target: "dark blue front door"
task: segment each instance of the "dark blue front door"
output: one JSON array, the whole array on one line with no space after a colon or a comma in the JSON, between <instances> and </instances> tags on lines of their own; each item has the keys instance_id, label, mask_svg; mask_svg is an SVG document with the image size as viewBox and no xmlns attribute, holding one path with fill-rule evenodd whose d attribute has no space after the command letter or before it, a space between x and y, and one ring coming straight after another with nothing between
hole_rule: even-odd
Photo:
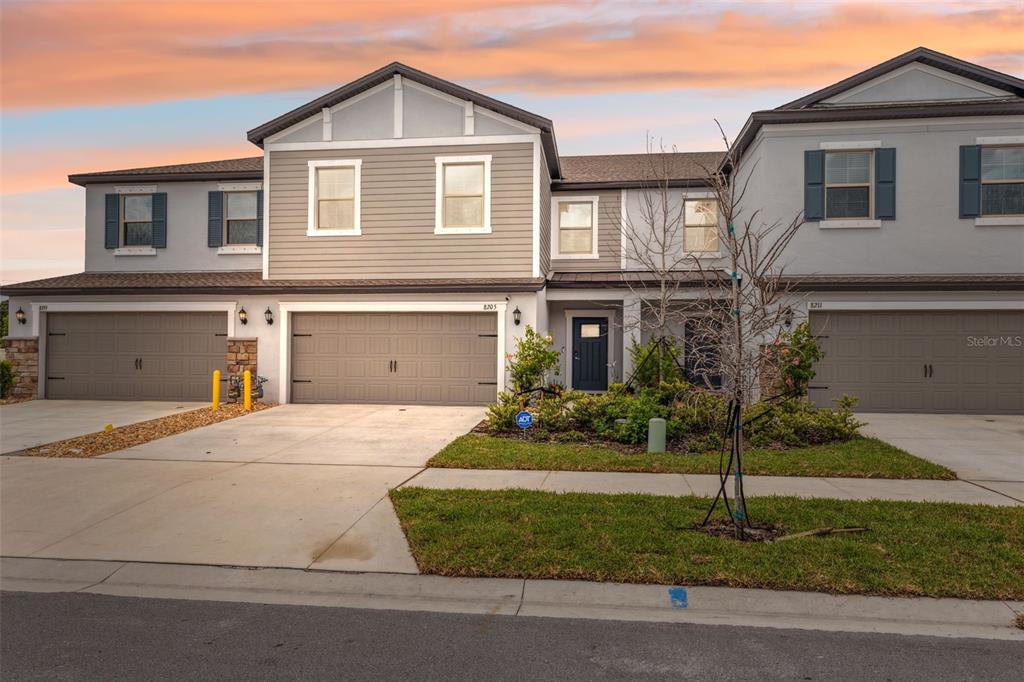
<instances>
[{"instance_id":1,"label":"dark blue front door","mask_svg":"<svg viewBox=\"0 0 1024 682\"><path fill-rule=\"evenodd\" d=\"M605 391L608 386L608 318L594 318L578 317L573 319L572 356L572 387L579 390L590 391Z\"/></svg>"}]
</instances>

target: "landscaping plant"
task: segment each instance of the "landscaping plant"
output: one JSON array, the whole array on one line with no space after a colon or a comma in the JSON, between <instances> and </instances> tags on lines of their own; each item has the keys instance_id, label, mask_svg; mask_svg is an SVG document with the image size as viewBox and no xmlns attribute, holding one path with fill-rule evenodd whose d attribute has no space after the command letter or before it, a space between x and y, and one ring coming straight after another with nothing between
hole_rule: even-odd
<instances>
[{"instance_id":1,"label":"landscaping plant","mask_svg":"<svg viewBox=\"0 0 1024 682\"><path fill-rule=\"evenodd\" d=\"M675 382L683 380L683 375L678 362L682 357L682 351L675 340L671 337L664 337L660 339L651 339L647 344L640 344L633 338L629 351L635 369L631 377L631 385L641 387L654 387L664 382Z\"/></svg>"},{"instance_id":2,"label":"landscaping plant","mask_svg":"<svg viewBox=\"0 0 1024 682\"><path fill-rule=\"evenodd\" d=\"M784 332L773 343L766 346L767 362L774 367L781 385L777 387L780 393L798 396L806 396L809 384L816 374L813 368L815 364L824 358L824 353L817 341L811 333L809 323L805 321L796 326L792 331Z\"/></svg>"},{"instance_id":3,"label":"landscaping plant","mask_svg":"<svg viewBox=\"0 0 1024 682\"><path fill-rule=\"evenodd\" d=\"M14 386L14 373L12 363L8 360L0 361L0 398L5 398L9 397Z\"/></svg>"},{"instance_id":4,"label":"landscaping plant","mask_svg":"<svg viewBox=\"0 0 1024 682\"><path fill-rule=\"evenodd\" d=\"M560 351L553 347L554 340L552 336L540 334L528 325L522 338L515 340L515 352L507 355L507 368L511 381L513 392L517 394L525 394L545 386L549 376L558 376L561 357Z\"/></svg>"}]
</instances>

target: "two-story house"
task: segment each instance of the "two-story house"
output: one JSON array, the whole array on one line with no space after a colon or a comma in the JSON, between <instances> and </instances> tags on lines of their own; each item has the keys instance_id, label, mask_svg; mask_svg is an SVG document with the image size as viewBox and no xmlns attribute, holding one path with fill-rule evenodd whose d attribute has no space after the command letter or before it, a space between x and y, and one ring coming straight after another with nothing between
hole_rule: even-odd
<instances>
[{"instance_id":1,"label":"two-story house","mask_svg":"<svg viewBox=\"0 0 1024 682\"><path fill-rule=\"evenodd\" d=\"M49 398L206 399L213 368L232 373L248 367L267 377L270 401L486 404L506 385L504 362L527 325L550 332L564 350L563 383L597 392L632 372L628 346L643 336L633 323L641 314L642 266L629 257L625 226L640 223L653 160L649 155L559 156L552 121L395 62L248 132L263 154L248 158L70 176L87 191L85 272L4 287L14 314L7 346L18 367L19 391ZM787 270L799 291L792 301L795 322L808 317L827 350L811 395L822 404L843 393L858 395L867 411L1024 412L1024 81L920 48L779 108L752 114L735 142L740 161L732 173L750 183L745 205L782 220L803 213L807 218L786 254ZM680 250L720 269L720 220L703 178L723 154L697 151L656 157L682 220ZM679 295L681 304L701 294L703 279L693 276Z\"/></svg>"}]
</instances>

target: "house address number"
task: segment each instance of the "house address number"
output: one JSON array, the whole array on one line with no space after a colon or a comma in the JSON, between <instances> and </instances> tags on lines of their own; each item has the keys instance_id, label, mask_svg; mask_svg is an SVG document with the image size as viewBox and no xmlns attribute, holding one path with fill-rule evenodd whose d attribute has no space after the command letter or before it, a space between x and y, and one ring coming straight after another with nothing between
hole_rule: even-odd
<instances>
[{"instance_id":1,"label":"house address number","mask_svg":"<svg viewBox=\"0 0 1024 682\"><path fill-rule=\"evenodd\" d=\"M496 311L497 309L497 304L493 303L487 303L483 304L483 310L486 311Z\"/></svg>"},{"instance_id":2,"label":"house address number","mask_svg":"<svg viewBox=\"0 0 1024 682\"><path fill-rule=\"evenodd\" d=\"M818 301L812 301L808 303L808 308L812 310L817 309L821 309L823 305L822 302Z\"/></svg>"}]
</instances>

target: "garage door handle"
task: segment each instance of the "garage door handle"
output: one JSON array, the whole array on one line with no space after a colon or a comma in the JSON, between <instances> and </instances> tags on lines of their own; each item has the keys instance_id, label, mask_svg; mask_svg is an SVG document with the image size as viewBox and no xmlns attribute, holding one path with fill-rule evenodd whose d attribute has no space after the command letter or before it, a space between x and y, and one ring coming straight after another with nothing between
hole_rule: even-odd
<instances>
[{"instance_id":1,"label":"garage door handle","mask_svg":"<svg viewBox=\"0 0 1024 682\"><path fill-rule=\"evenodd\" d=\"M292 383L312 383L312 380L304 380L294 379L293 378Z\"/></svg>"},{"instance_id":2,"label":"garage door handle","mask_svg":"<svg viewBox=\"0 0 1024 682\"><path fill-rule=\"evenodd\" d=\"M934 375L934 371L933 367L930 363L928 366L928 375L931 379Z\"/></svg>"}]
</instances>

